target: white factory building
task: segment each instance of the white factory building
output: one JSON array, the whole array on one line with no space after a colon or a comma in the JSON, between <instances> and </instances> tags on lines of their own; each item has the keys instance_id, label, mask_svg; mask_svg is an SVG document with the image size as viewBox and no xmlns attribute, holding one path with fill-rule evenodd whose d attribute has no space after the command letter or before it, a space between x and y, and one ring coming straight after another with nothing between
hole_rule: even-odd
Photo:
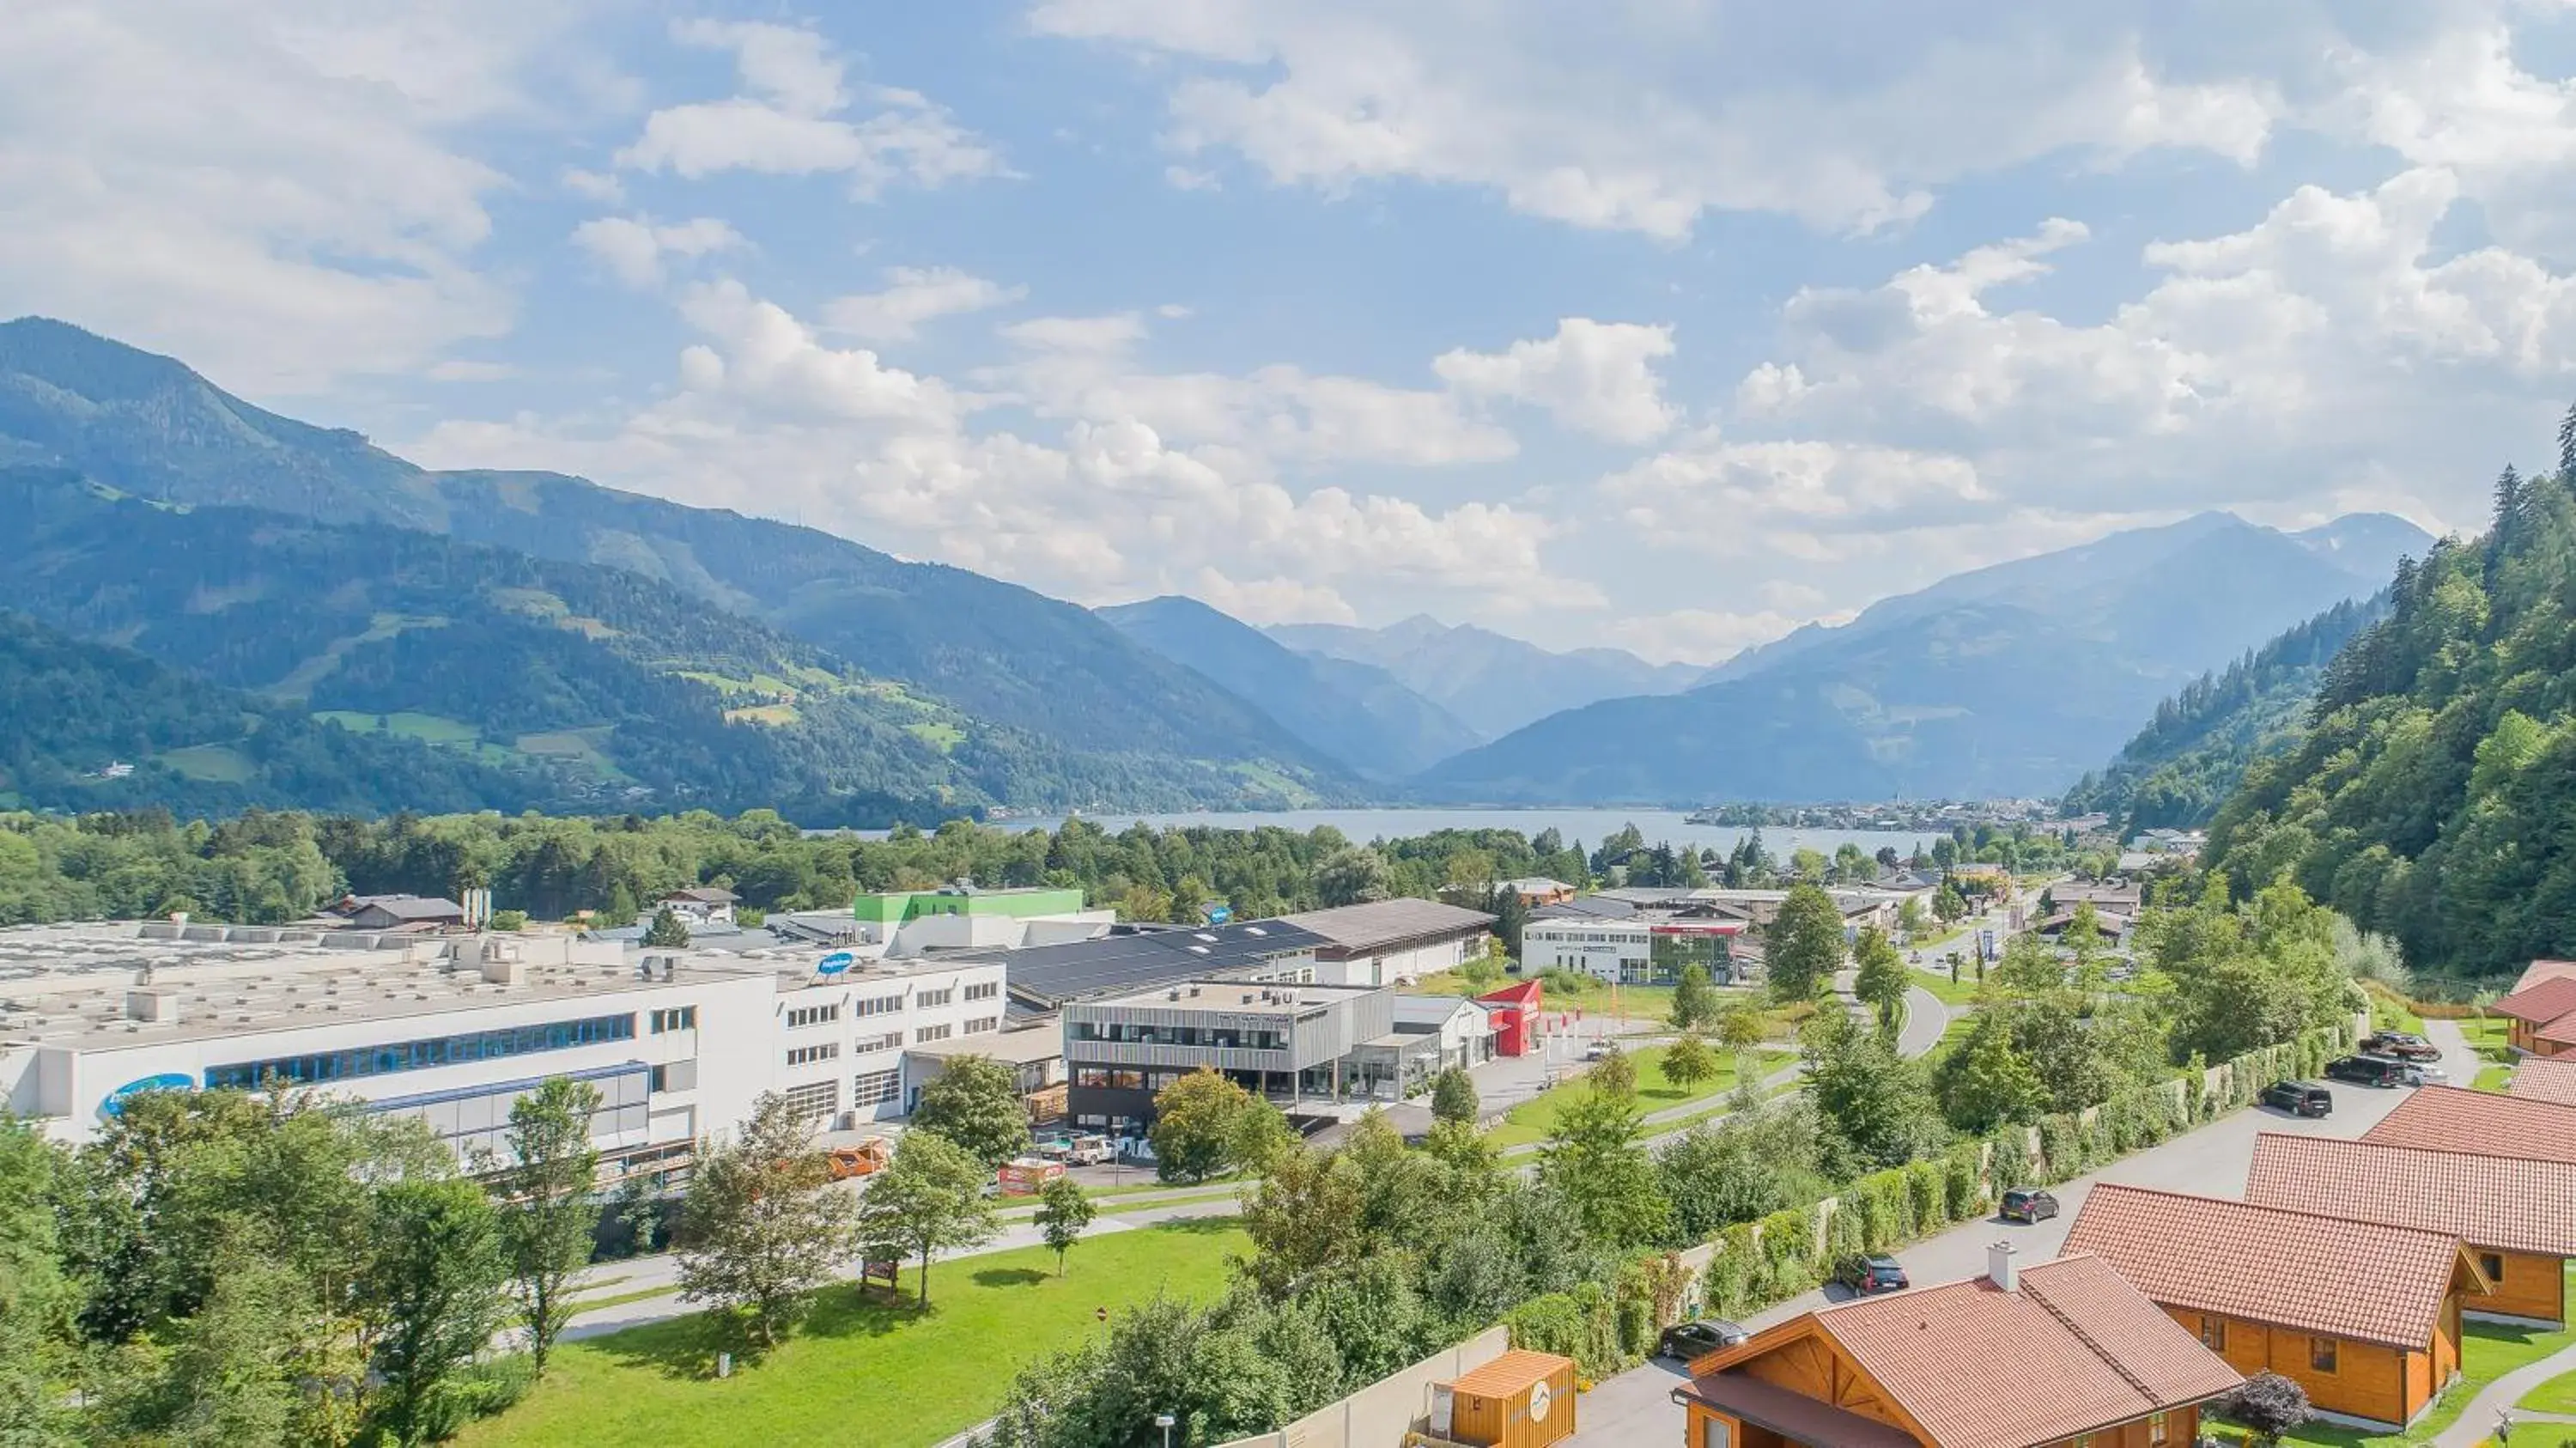
<instances>
[{"instance_id":1,"label":"white factory building","mask_svg":"<svg viewBox=\"0 0 2576 1448\"><path fill-rule=\"evenodd\" d=\"M271 1079L361 1100L378 1112L416 1114L461 1151L499 1147L512 1102L552 1075L586 1079L602 1094L593 1138L619 1170L656 1169L685 1159L695 1141L744 1120L760 1092L783 1090L827 1126L897 1115L906 1107L906 1048L996 1030L1003 1012L1001 967L965 961L858 962L846 953L791 945L642 952L620 944L547 934L428 934L149 922L0 928L0 1106L61 1140L82 1140L139 1090L251 1086Z\"/></svg>"}]
</instances>

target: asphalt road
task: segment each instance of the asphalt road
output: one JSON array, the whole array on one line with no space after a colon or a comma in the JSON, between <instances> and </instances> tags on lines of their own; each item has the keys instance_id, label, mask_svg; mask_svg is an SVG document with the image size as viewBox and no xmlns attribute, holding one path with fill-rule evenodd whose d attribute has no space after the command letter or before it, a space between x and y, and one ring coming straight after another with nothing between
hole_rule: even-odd
<instances>
[{"instance_id":1,"label":"asphalt road","mask_svg":"<svg viewBox=\"0 0 2576 1448\"><path fill-rule=\"evenodd\" d=\"M2321 1122L2261 1109L2240 1112L2084 1177L2051 1188L2063 1207L2058 1219L2031 1225L2005 1224L1994 1218L1964 1224L1894 1253L1917 1284L1932 1285L1978 1276L1986 1270L1986 1248L1998 1238L2013 1241L2024 1264L2054 1259L2093 1185L2102 1181L2231 1198L2242 1194L2256 1135L2267 1131L2353 1138L2365 1133L2407 1093L2331 1082L2336 1112ZM1566 1441L1582 1448L1681 1442L1686 1415L1668 1396L1683 1378L1680 1365L1659 1360L1602 1383L1578 1401L1579 1432ZM2428 1022L2428 1035L2445 1049L2444 1066L2454 1082L2472 1080L2479 1061L2452 1022ZM1836 1290L1805 1295L1746 1320L1756 1331L1843 1297Z\"/></svg>"}]
</instances>

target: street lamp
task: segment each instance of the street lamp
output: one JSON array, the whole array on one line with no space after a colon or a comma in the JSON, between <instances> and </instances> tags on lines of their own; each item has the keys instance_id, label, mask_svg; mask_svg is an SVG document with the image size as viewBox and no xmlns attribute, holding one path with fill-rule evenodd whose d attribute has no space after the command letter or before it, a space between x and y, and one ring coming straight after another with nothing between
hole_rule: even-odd
<instances>
[{"instance_id":1,"label":"street lamp","mask_svg":"<svg viewBox=\"0 0 2576 1448\"><path fill-rule=\"evenodd\" d=\"M1170 1448L1171 1432L1176 1422L1175 1415L1168 1413L1157 1413L1152 1421L1162 1430L1163 1440L1163 1448Z\"/></svg>"}]
</instances>

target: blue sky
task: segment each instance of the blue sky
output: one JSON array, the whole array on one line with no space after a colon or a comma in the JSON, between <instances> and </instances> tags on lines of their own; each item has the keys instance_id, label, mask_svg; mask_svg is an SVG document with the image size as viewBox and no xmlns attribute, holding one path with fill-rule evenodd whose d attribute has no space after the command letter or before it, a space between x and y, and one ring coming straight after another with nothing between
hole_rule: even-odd
<instances>
[{"instance_id":1,"label":"blue sky","mask_svg":"<svg viewBox=\"0 0 2576 1448\"><path fill-rule=\"evenodd\" d=\"M184 358L259 403L366 433L431 466L557 467L637 490L791 519L1093 603L1185 591L1250 619L1385 622L1422 610L1560 645L1612 642L1658 659L1706 660L1955 571L2217 506L2289 526L2366 508L2473 530L2498 467L2541 465L2576 380L2576 32L2565 5L2511 0L2242 4L2008 0L1981 7L1833 0L1793 8L1715 0L1089 0L792 8L465 1L404 8L283 0L0 1L0 312L53 314Z\"/></svg>"}]
</instances>

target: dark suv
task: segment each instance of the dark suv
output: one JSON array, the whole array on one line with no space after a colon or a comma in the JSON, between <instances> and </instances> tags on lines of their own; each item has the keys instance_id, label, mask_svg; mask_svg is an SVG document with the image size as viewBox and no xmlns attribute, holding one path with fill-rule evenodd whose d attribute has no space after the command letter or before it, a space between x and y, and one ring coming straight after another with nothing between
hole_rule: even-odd
<instances>
[{"instance_id":1,"label":"dark suv","mask_svg":"<svg viewBox=\"0 0 2576 1448\"><path fill-rule=\"evenodd\" d=\"M2333 1099L2330 1091L2319 1083L2303 1081L2282 1081L2265 1087L2259 1096L2263 1105L2301 1116L2320 1118L2328 1117L2333 1112Z\"/></svg>"},{"instance_id":2,"label":"dark suv","mask_svg":"<svg viewBox=\"0 0 2576 1448\"><path fill-rule=\"evenodd\" d=\"M1856 1255L1845 1258L1837 1267L1832 1279L1856 1294L1866 1296L1903 1290L1911 1284L1902 1266L1891 1257L1880 1254Z\"/></svg>"},{"instance_id":3,"label":"dark suv","mask_svg":"<svg viewBox=\"0 0 2576 1448\"><path fill-rule=\"evenodd\" d=\"M2388 1056L2416 1062L2438 1061L2443 1054L2441 1049L2414 1032L2384 1031L2365 1038L2360 1044L2360 1050L2365 1054Z\"/></svg>"},{"instance_id":4,"label":"dark suv","mask_svg":"<svg viewBox=\"0 0 2576 1448\"><path fill-rule=\"evenodd\" d=\"M2059 1213L2059 1204L2052 1194L2041 1188L2011 1188L2003 1194L1999 1207L1999 1214L2004 1220L2032 1223L2055 1218Z\"/></svg>"},{"instance_id":5,"label":"dark suv","mask_svg":"<svg viewBox=\"0 0 2576 1448\"><path fill-rule=\"evenodd\" d=\"M2373 1055L2355 1055L2337 1058L2327 1064L2326 1073L2332 1079L2380 1087L2394 1087L2406 1085L2416 1070L2410 1064L2392 1057Z\"/></svg>"},{"instance_id":6,"label":"dark suv","mask_svg":"<svg viewBox=\"0 0 2576 1448\"><path fill-rule=\"evenodd\" d=\"M1659 1355L1687 1362L1718 1350L1743 1343L1749 1336L1748 1330L1739 1324L1721 1319L1706 1319L1680 1323L1664 1330L1659 1345Z\"/></svg>"}]
</instances>

